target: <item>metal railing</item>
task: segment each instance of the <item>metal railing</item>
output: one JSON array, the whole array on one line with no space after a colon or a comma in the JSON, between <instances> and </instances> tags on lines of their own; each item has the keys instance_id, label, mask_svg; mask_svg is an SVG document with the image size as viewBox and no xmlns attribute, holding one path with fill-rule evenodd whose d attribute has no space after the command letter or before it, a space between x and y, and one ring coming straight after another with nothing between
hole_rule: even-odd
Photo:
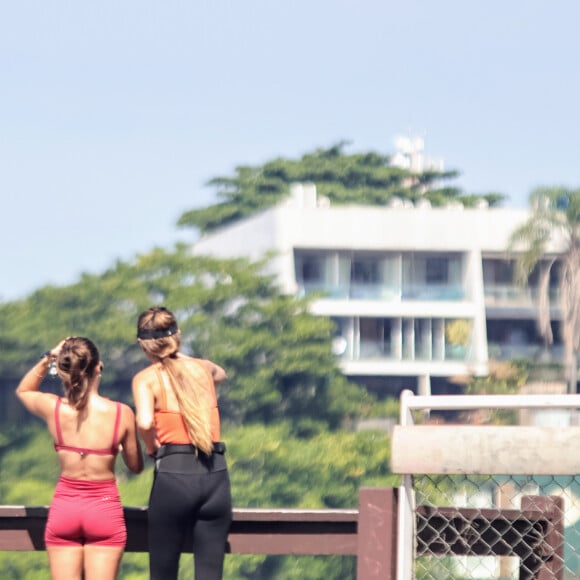
<instances>
[{"instance_id":1,"label":"metal railing","mask_svg":"<svg viewBox=\"0 0 580 580\"><path fill-rule=\"evenodd\" d=\"M355 556L357 560L356 580L396 580L400 567L397 562L398 500L400 490L389 488L360 488L358 510L235 509L226 551L232 554L303 555L328 555ZM516 557L520 563L520 579L525 580L562 580L563 523L561 498L527 496L523 499L521 509L476 509L420 505L415 509L416 549L418 558L436 556L448 564L434 577L433 567L425 567L420 578L471 578L475 576L454 576L449 559L475 556ZM0 506L0 550L25 551L45 549L43 538L48 507ZM147 509L138 507L125 507L128 535L127 552L147 552ZM182 552L191 552L190 538L186 538Z\"/></svg>"}]
</instances>

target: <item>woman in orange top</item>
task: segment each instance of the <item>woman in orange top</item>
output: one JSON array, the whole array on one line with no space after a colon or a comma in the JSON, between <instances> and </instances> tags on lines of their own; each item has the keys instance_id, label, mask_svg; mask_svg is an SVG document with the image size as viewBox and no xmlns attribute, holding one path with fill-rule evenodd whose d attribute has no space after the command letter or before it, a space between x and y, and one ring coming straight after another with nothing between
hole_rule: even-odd
<instances>
[{"instance_id":1,"label":"woman in orange top","mask_svg":"<svg viewBox=\"0 0 580 580\"><path fill-rule=\"evenodd\" d=\"M128 406L99 396L98 389L103 366L96 346L88 338L69 337L44 354L40 361L30 369L20 382L16 394L25 407L46 422L57 452L61 473L50 507L45 533L45 542L50 564L51 575L54 580L113 580L116 576L126 541L126 529L123 511L115 479L114 467L118 450L129 469L136 474L143 470L143 460L133 412ZM38 391L51 363L55 364L63 385L64 397Z\"/></svg>"},{"instance_id":2,"label":"woman in orange top","mask_svg":"<svg viewBox=\"0 0 580 580\"><path fill-rule=\"evenodd\" d=\"M179 559L187 533L192 534L196 580L221 580L223 572L223 564L228 534L232 516L230 485L225 456L225 446L220 440L220 424L215 385L226 378L226 373L221 367L207 360L193 358L180 353L181 336L174 315L164 307L153 307L142 313L138 320L138 341L151 364L133 377L133 391L137 414L137 423L149 456L155 457L155 475L149 501L148 526L151 580L177 580Z\"/></svg>"}]
</instances>

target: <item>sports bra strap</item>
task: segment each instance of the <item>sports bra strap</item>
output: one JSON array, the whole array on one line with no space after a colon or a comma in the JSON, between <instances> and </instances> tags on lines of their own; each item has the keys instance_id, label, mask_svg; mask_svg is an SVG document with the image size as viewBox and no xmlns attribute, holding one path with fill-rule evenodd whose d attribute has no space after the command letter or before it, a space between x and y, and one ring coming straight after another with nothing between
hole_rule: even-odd
<instances>
[{"instance_id":1,"label":"sports bra strap","mask_svg":"<svg viewBox=\"0 0 580 580\"><path fill-rule=\"evenodd\" d=\"M171 388L166 379L165 371L161 369L159 364L155 368L158 378L160 386L160 397L161 401L159 407L161 411L167 409L167 405L166 388Z\"/></svg>"}]
</instances>

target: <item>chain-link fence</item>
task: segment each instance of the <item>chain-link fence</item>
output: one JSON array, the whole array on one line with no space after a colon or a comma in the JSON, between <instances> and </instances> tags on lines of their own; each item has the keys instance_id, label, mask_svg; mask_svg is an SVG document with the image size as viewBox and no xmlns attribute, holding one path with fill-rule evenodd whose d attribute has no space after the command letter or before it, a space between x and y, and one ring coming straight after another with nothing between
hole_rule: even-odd
<instances>
[{"instance_id":1,"label":"chain-link fence","mask_svg":"<svg viewBox=\"0 0 580 580\"><path fill-rule=\"evenodd\" d=\"M401 425L395 427L391 460L393 471L403 476L398 516L397 580L490 580L494 579L545 580L568 580L580 578L580 427L570 424L558 427L541 425L455 425L415 424L415 411L427 409L518 408L580 408L580 395L543 396L532 395L416 397L406 392L401 400Z\"/></svg>"},{"instance_id":2,"label":"chain-link fence","mask_svg":"<svg viewBox=\"0 0 580 580\"><path fill-rule=\"evenodd\" d=\"M414 475L413 482L416 522L415 539L415 578L422 580L473 579L580 579L580 476L449 476Z\"/></svg>"}]
</instances>

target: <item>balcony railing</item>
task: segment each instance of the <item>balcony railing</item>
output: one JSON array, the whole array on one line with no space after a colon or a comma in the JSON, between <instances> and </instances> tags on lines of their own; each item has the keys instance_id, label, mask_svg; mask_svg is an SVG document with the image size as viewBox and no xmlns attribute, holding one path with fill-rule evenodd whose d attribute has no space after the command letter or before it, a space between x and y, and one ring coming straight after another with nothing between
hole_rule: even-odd
<instances>
[{"instance_id":1,"label":"balcony railing","mask_svg":"<svg viewBox=\"0 0 580 580\"><path fill-rule=\"evenodd\" d=\"M491 305L505 305L514 306L533 307L537 304L538 292L538 288L534 287L523 287L515 285L493 285L485 284L484 289L486 304ZM560 300L560 293L558 288L551 288L549 294L550 304L553 306L559 306Z\"/></svg>"},{"instance_id":2,"label":"balcony railing","mask_svg":"<svg viewBox=\"0 0 580 580\"><path fill-rule=\"evenodd\" d=\"M433 284L412 284L408 285L403 285L402 292L402 300L437 301L461 301L465 299L465 291L461 285Z\"/></svg>"},{"instance_id":3,"label":"balcony railing","mask_svg":"<svg viewBox=\"0 0 580 580\"><path fill-rule=\"evenodd\" d=\"M358 355L350 355L354 350L348 342L343 354L339 356L342 361L355 360L373 360L396 361L402 360L419 361L470 361L473 357L473 350L470 346L454 345L445 345L443 356L438 356L424 346L416 345L414 350L407 348L403 348L400 356L394 353L391 346L380 341L366 340L361 340L358 350Z\"/></svg>"},{"instance_id":4,"label":"balcony railing","mask_svg":"<svg viewBox=\"0 0 580 580\"><path fill-rule=\"evenodd\" d=\"M406 284L401 286L397 286L386 284L372 284L352 283L344 285L337 285L321 283L312 283L304 282L299 287L299 293L303 295L315 293L319 293L333 299L354 300L399 301L403 300L428 301L460 301L465 299L465 292L461 285Z\"/></svg>"},{"instance_id":5,"label":"balcony railing","mask_svg":"<svg viewBox=\"0 0 580 580\"><path fill-rule=\"evenodd\" d=\"M531 344L517 345L506 343L488 342L488 351L489 357L498 360L523 360L538 361L544 363L562 363L564 356L564 347L560 345L552 347L548 350L537 344Z\"/></svg>"}]
</instances>

